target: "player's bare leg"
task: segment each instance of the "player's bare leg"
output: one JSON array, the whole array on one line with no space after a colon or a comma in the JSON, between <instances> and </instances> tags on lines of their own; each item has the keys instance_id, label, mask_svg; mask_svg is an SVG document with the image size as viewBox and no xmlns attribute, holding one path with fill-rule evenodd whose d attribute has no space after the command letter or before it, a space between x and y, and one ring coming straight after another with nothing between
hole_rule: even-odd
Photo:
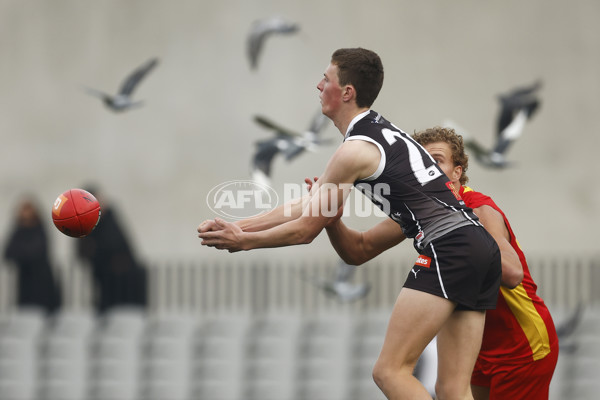
<instances>
[{"instance_id":1,"label":"player's bare leg","mask_svg":"<svg viewBox=\"0 0 600 400\"><path fill-rule=\"evenodd\" d=\"M398 297L391 316L383 346L379 357L373 369L373 377L376 383L389 400L407 399L412 400L424 399L431 400L431 396L424 387L413 375L414 368L421 354L427 345L434 337L454 311L455 304L441 297L411 289L403 288Z\"/></svg>"},{"instance_id":2,"label":"player's bare leg","mask_svg":"<svg viewBox=\"0 0 600 400\"><path fill-rule=\"evenodd\" d=\"M474 365L481 346L485 317L485 311L454 311L437 336L438 358L438 378L436 384L436 394L439 400L454 399L473 399L470 382Z\"/></svg>"}]
</instances>

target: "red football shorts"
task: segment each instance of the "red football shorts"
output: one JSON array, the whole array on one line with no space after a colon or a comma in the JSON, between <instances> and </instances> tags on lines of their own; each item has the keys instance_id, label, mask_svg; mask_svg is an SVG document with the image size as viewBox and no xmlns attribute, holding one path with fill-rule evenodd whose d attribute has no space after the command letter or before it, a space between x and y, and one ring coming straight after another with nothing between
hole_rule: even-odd
<instances>
[{"instance_id":1,"label":"red football shorts","mask_svg":"<svg viewBox=\"0 0 600 400\"><path fill-rule=\"evenodd\" d=\"M542 359L525 364L494 364L484 361L478 359L474 368L471 381L471 385L486 387L490 387L490 393L489 400L502 400L506 399L517 400L521 399L534 400L548 400L549 396L549 387L558 359L558 346L553 346L550 354Z\"/></svg>"}]
</instances>

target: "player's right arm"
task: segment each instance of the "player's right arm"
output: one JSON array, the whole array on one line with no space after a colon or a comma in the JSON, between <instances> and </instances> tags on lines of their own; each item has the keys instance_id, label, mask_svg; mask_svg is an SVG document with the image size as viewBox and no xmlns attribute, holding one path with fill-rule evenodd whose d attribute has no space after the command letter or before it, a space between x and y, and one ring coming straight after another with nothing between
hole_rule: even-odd
<instances>
[{"instance_id":1,"label":"player's right arm","mask_svg":"<svg viewBox=\"0 0 600 400\"><path fill-rule=\"evenodd\" d=\"M339 218L326 227L326 231L332 245L338 254L347 264L354 265L360 265L372 259L386 250L402 242L406 237L397 223L391 219L389 217L364 233L347 227Z\"/></svg>"},{"instance_id":2,"label":"player's right arm","mask_svg":"<svg viewBox=\"0 0 600 400\"><path fill-rule=\"evenodd\" d=\"M518 255L510 243L510 235L502 216L498 211L487 205L483 205L473 210L485 228L492 236L498 245L501 254L502 272L502 279L501 284L506 287L512 289L519 285L523 279L524 274L522 266Z\"/></svg>"}]
</instances>

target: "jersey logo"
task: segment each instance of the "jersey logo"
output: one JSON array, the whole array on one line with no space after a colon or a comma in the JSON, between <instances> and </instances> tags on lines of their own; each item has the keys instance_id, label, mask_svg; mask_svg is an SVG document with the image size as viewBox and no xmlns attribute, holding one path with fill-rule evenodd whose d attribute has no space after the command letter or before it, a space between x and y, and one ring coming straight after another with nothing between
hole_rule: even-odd
<instances>
[{"instance_id":1,"label":"jersey logo","mask_svg":"<svg viewBox=\"0 0 600 400\"><path fill-rule=\"evenodd\" d=\"M459 193L456 189L452 182L448 181L447 183L446 181L446 185L451 191L457 200L462 201L462 199Z\"/></svg>"},{"instance_id":2,"label":"jersey logo","mask_svg":"<svg viewBox=\"0 0 600 400\"><path fill-rule=\"evenodd\" d=\"M431 258L423 255L419 255L419 256L415 262L415 266L425 267L426 268L430 268L431 264ZM416 278L416 274L415 272L415 276Z\"/></svg>"}]
</instances>

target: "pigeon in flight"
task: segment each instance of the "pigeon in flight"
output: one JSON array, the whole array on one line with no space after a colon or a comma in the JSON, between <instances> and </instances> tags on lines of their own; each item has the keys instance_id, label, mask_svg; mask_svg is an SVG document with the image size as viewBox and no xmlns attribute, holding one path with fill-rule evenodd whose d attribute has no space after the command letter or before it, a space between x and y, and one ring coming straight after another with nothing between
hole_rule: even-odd
<instances>
[{"instance_id":1,"label":"pigeon in flight","mask_svg":"<svg viewBox=\"0 0 600 400\"><path fill-rule=\"evenodd\" d=\"M143 103L143 101L133 101L131 98L133 92L142 79L159 63L157 58L151 59L131 73L124 81L119 91L116 95L110 95L95 89L87 88L86 90L88 94L101 98L106 106L113 111L120 112L136 107L140 107Z\"/></svg>"},{"instance_id":2,"label":"pigeon in flight","mask_svg":"<svg viewBox=\"0 0 600 400\"><path fill-rule=\"evenodd\" d=\"M573 338L573 334L579 326L583 318L584 312L584 305L580 302L575 308L564 320L556 321L556 331L559 341L560 351L568 354L572 354L577 350L578 346L576 338Z\"/></svg>"},{"instance_id":3,"label":"pigeon in flight","mask_svg":"<svg viewBox=\"0 0 600 400\"><path fill-rule=\"evenodd\" d=\"M335 276L333 280L325 280L321 278L313 277L303 277L308 281L324 291L326 295L334 297L343 302L349 302L357 300L366 296L369 292L371 287L369 283L352 284L350 281L355 273L357 267L346 263L340 260L336 270Z\"/></svg>"},{"instance_id":4,"label":"pigeon in flight","mask_svg":"<svg viewBox=\"0 0 600 400\"><path fill-rule=\"evenodd\" d=\"M258 20L253 23L247 39L247 51L251 68L256 69L257 68L259 55L267 37L273 34L289 34L297 32L300 28L297 24L289 22L280 17L271 17Z\"/></svg>"},{"instance_id":5,"label":"pigeon in flight","mask_svg":"<svg viewBox=\"0 0 600 400\"><path fill-rule=\"evenodd\" d=\"M561 339L565 338L571 335L576 329L579 325L582 319L584 312L584 305L580 302L575 308L573 312L563 321L557 324L556 328L557 336Z\"/></svg>"},{"instance_id":6,"label":"pigeon in flight","mask_svg":"<svg viewBox=\"0 0 600 400\"><path fill-rule=\"evenodd\" d=\"M461 128L451 121L446 121L444 125L455 129L457 133L462 134L465 147L472 152L478 162L487 167L494 168L504 168L510 165L506 158L506 154L510 146L522 135L525 125L533 116L539 107L541 102L537 94L541 86L541 82L538 81L527 87L517 88L504 95L498 97L500 102L501 108L497 121L496 132L496 142L492 149L488 149L483 146Z\"/></svg>"},{"instance_id":7,"label":"pigeon in flight","mask_svg":"<svg viewBox=\"0 0 600 400\"><path fill-rule=\"evenodd\" d=\"M332 140L324 140L319 136L329 119L319 109L313 118L309 126L308 130L301 134L281 126L262 116L257 115L254 119L256 123L266 128L275 132L275 137L269 139L261 140L256 142L256 150L252 162L252 174L255 181L267 184L270 179L272 162L275 156L280 153L285 157L286 161L291 161L305 151L315 151L319 145L330 143Z\"/></svg>"}]
</instances>

